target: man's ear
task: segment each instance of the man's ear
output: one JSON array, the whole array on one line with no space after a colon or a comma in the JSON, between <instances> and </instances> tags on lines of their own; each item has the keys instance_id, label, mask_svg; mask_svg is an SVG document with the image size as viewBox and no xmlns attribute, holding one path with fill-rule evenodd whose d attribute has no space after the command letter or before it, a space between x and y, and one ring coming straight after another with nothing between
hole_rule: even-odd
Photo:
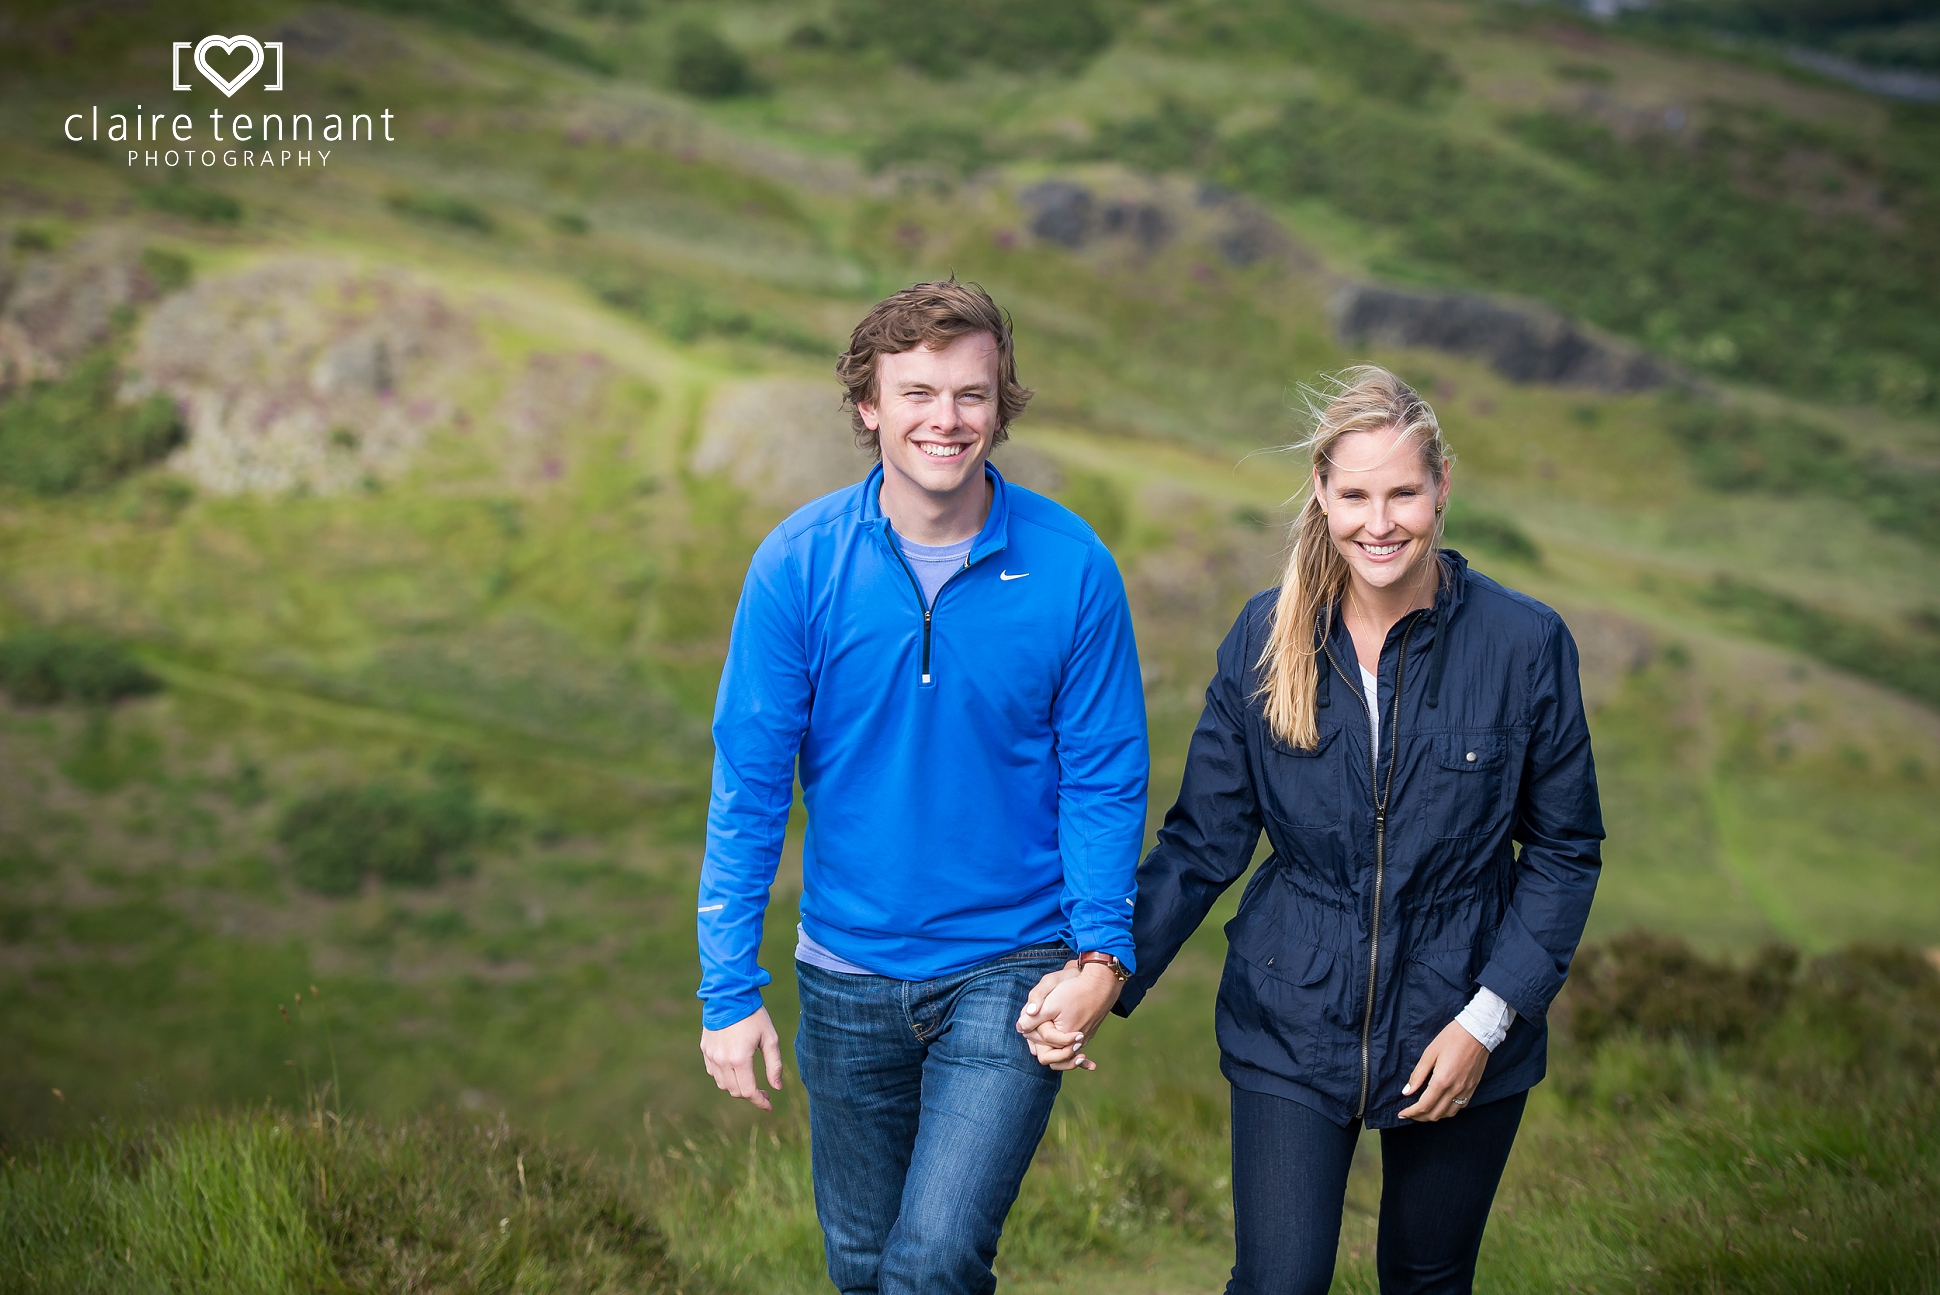
<instances>
[{"instance_id":1,"label":"man's ear","mask_svg":"<svg viewBox=\"0 0 1940 1295\"><path fill-rule=\"evenodd\" d=\"M880 430L880 415L873 401L857 401L856 408L866 428L872 432Z\"/></svg>"}]
</instances>

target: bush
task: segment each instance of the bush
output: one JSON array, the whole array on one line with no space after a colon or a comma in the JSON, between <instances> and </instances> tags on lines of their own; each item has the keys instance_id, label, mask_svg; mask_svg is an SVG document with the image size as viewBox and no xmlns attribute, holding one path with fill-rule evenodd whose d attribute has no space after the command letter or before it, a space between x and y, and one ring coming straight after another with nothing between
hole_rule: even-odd
<instances>
[{"instance_id":1,"label":"bush","mask_svg":"<svg viewBox=\"0 0 1940 1295\"><path fill-rule=\"evenodd\" d=\"M671 47L671 65L673 84L681 92L703 98L724 98L746 93L754 88L754 79L744 57L711 28L698 22L690 21L682 24L674 31Z\"/></svg>"},{"instance_id":2,"label":"bush","mask_svg":"<svg viewBox=\"0 0 1940 1295\"><path fill-rule=\"evenodd\" d=\"M0 408L0 481L38 495L53 496L99 487L166 455L184 440L185 430L173 402L160 394L131 404L119 400L120 375L113 353L104 349L78 362L64 378L37 383Z\"/></svg>"},{"instance_id":3,"label":"bush","mask_svg":"<svg viewBox=\"0 0 1940 1295\"><path fill-rule=\"evenodd\" d=\"M19 704L51 704L70 700L99 705L158 690L161 684L118 644L108 639L81 633L37 630L16 634L0 641L0 686Z\"/></svg>"},{"instance_id":4,"label":"bush","mask_svg":"<svg viewBox=\"0 0 1940 1295\"><path fill-rule=\"evenodd\" d=\"M298 883L321 894L342 895L356 892L366 874L397 885L430 885L461 861L460 851L482 835L485 824L469 781L453 775L428 791L403 789L385 782L320 790L296 802L285 811L277 831Z\"/></svg>"},{"instance_id":5,"label":"bush","mask_svg":"<svg viewBox=\"0 0 1940 1295\"><path fill-rule=\"evenodd\" d=\"M226 194L184 180L173 180L162 185L144 188L138 191L139 201L155 210L206 224L233 225L240 222L244 209L238 201Z\"/></svg>"},{"instance_id":6,"label":"bush","mask_svg":"<svg viewBox=\"0 0 1940 1295\"><path fill-rule=\"evenodd\" d=\"M630 278L597 280L592 286L602 301L660 328L680 342L694 342L706 336L745 339L820 358L834 354L837 349L826 340L771 314L712 299L685 285L663 289Z\"/></svg>"},{"instance_id":7,"label":"bush","mask_svg":"<svg viewBox=\"0 0 1940 1295\"><path fill-rule=\"evenodd\" d=\"M429 191L414 191L392 194L386 204L401 215L435 222L483 234L491 234L495 228L495 222L488 212L466 199L452 195Z\"/></svg>"},{"instance_id":8,"label":"bush","mask_svg":"<svg viewBox=\"0 0 1940 1295\"><path fill-rule=\"evenodd\" d=\"M1926 467L1891 463L1878 456L1861 456L1831 432L1794 418L1769 418L1708 403L1679 400L1672 404L1669 428L1690 454L1694 475L1704 484L1727 491L1764 491L1780 494L1818 493L1850 501L1879 527L1900 530L1926 544L1940 548L1940 473Z\"/></svg>"},{"instance_id":9,"label":"bush","mask_svg":"<svg viewBox=\"0 0 1940 1295\"><path fill-rule=\"evenodd\" d=\"M1698 600L1754 636L1779 644L1865 678L1869 678L1934 705L1940 705L1940 638L1913 620L1910 633L1893 634L1851 615L1825 612L1788 596L1722 574L1700 593Z\"/></svg>"},{"instance_id":10,"label":"bush","mask_svg":"<svg viewBox=\"0 0 1940 1295\"><path fill-rule=\"evenodd\" d=\"M1787 1004L1798 963L1797 951L1785 946L1767 946L1743 969L1727 961L1705 958L1680 939L1639 929L1579 952L1571 969L1564 1019L1570 1038L1591 1047L1626 1029L1652 1040L1679 1039L1704 1046L1743 1041L1770 1021Z\"/></svg>"},{"instance_id":11,"label":"bush","mask_svg":"<svg viewBox=\"0 0 1940 1295\"><path fill-rule=\"evenodd\" d=\"M447 1114L387 1125L330 1116L306 1120L260 1112L107 1132L29 1149L0 1166L0 1283L11 1289L74 1292L191 1291L289 1292L404 1289L434 1295L488 1290L672 1292L678 1277L644 1196L622 1170L496 1124L476 1124Z\"/></svg>"},{"instance_id":12,"label":"bush","mask_svg":"<svg viewBox=\"0 0 1940 1295\"><path fill-rule=\"evenodd\" d=\"M980 133L972 128L918 122L906 125L870 145L864 155L865 166L872 172L879 172L889 165L908 163L934 166L964 177L978 170L991 160L991 155Z\"/></svg>"},{"instance_id":13,"label":"bush","mask_svg":"<svg viewBox=\"0 0 1940 1295\"><path fill-rule=\"evenodd\" d=\"M911 4L901 0L846 0L838 14L848 45L881 47L898 59L936 76L960 73L966 62L981 61L1016 70L1048 66L1071 70L1106 48L1114 35L1101 5L1092 0L963 0L955 4Z\"/></svg>"},{"instance_id":14,"label":"bush","mask_svg":"<svg viewBox=\"0 0 1940 1295\"><path fill-rule=\"evenodd\" d=\"M1471 506L1457 496L1451 498L1445 517L1444 538L1452 545L1489 553L1501 557L1534 565L1541 562L1541 552L1534 540L1510 517Z\"/></svg>"},{"instance_id":15,"label":"bush","mask_svg":"<svg viewBox=\"0 0 1940 1295\"><path fill-rule=\"evenodd\" d=\"M1059 493L1059 500L1085 520L1108 548L1115 546L1123 539L1127 530L1129 509L1122 489L1109 477L1094 473L1073 471L1066 474L1066 481Z\"/></svg>"},{"instance_id":16,"label":"bush","mask_svg":"<svg viewBox=\"0 0 1940 1295\"><path fill-rule=\"evenodd\" d=\"M1168 36L1168 45L1221 58L1265 54L1303 63L1325 71L1345 74L1364 93L1406 106L1419 106L1460 83L1444 56L1415 42L1403 29L1385 26L1310 0L1214 0L1182 8Z\"/></svg>"},{"instance_id":17,"label":"bush","mask_svg":"<svg viewBox=\"0 0 1940 1295\"><path fill-rule=\"evenodd\" d=\"M1154 114L1101 124L1087 152L1153 173L1196 168L1211 162L1217 139L1217 118L1168 96Z\"/></svg>"},{"instance_id":18,"label":"bush","mask_svg":"<svg viewBox=\"0 0 1940 1295\"><path fill-rule=\"evenodd\" d=\"M528 18L512 0L352 0L356 5L379 12L416 17L490 39L504 40L525 49L601 72L612 72L612 62L578 39Z\"/></svg>"}]
</instances>

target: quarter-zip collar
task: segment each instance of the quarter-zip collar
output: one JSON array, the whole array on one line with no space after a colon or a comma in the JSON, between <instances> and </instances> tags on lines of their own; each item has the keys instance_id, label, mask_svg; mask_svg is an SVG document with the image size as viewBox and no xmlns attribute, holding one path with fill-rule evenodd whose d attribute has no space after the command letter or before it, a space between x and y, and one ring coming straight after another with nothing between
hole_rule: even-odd
<instances>
[{"instance_id":1,"label":"quarter-zip collar","mask_svg":"<svg viewBox=\"0 0 1940 1295\"><path fill-rule=\"evenodd\" d=\"M1007 548L1008 512L1007 485L995 466L986 461L984 471L993 488L989 513L968 554L966 566L972 566ZM875 533L894 551L890 520L881 508L879 494L885 471L879 462L864 483L862 499L862 523Z\"/></svg>"}]
</instances>

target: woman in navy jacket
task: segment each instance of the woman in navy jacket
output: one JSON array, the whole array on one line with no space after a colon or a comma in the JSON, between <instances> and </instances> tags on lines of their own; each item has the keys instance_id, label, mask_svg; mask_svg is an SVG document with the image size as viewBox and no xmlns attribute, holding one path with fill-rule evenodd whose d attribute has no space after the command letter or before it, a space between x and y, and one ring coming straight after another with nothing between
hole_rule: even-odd
<instances>
[{"instance_id":1,"label":"woman in navy jacket","mask_svg":"<svg viewBox=\"0 0 1940 1295\"><path fill-rule=\"evenodd\" d=\"M1262 830L1271 846L1226 930L1230 947L1215 1014L1222 1068L1232 1087L1236 1263L1229 1293L1325 1292L1331 1281L1348 1170L1361 1126L1382 1130L1384 1176L1377 1261L1383 1292L1468 1291L1486 1218L1530 1088L1545 1073L1547 1013L1582 933L1598 876L1602 826L1573 640L1556 612L1477 573L1439 542L1451 459L1431 408L1390 372L1367 366L1341 375L1310 439L1314 491L1298 519L1282 586L1253 597L1222 644L1177 801L1139 871L1134 926L1137 967L1112 1009L1128 1016L1254 855ZM1090 1065L1079 1051L1105 1010L1082 996L1089 979L1046 978L1020 1024L1047 1065Z\"/></svg>"}]
</instances>

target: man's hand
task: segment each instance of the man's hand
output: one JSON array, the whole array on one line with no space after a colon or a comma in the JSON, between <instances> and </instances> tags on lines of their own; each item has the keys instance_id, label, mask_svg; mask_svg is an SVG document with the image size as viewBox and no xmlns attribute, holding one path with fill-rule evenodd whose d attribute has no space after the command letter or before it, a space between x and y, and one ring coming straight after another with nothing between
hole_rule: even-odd
<instances>
[{"instance_id":1,"label":"man's hand","mask_svg":"<svg viewBox=\"0 0 1940 1295\"><path fill-rule=\"evenodd\" d=\"M734 1097L747 1100L762 1111L772 1111L769 1095L758 1086L752 1058L758 1049L764 1056L769 1087L777 1091L782 1087L783 1075L778 1034L764 1006L737 1023L718 1030L703 1029L700 1045L707 1071L721 1089Z\"/></svg>"},{"instance_id":2,"label":"man's hand","mask_svg":"<svg viewBox=\"0 0 1940 1295\"><path fill-rule=\"evenodd\" d=\"M1490 1054L1459 1022L1451 1022L1426 1048L1403 1090L1403 1095L1413 1095L1419 1088L1422 1093L1414 1105L1399 1112L1401 1118L1422 1122L1433 1122L1458 1114L1466 1106L1482 1079Z\"/></svg>"},{"instance_id":3,"label":"man's hand","mask_svg":"<svg viewBox=\"0 0 1940 1295\"><path fill-rule=\"evenodd\" d=\"M1025 1035L1034 1058L1055 1070L1096 1069L1096 1063L1081 1053L1085 1042L1093 1037L1119 996L1123 986L1106 966L1092 964L1081 967L1074 959L1061 970L1046 975L1031 992L1017 1022L1017 1030Z\"/></svg>"}]
</instances>

